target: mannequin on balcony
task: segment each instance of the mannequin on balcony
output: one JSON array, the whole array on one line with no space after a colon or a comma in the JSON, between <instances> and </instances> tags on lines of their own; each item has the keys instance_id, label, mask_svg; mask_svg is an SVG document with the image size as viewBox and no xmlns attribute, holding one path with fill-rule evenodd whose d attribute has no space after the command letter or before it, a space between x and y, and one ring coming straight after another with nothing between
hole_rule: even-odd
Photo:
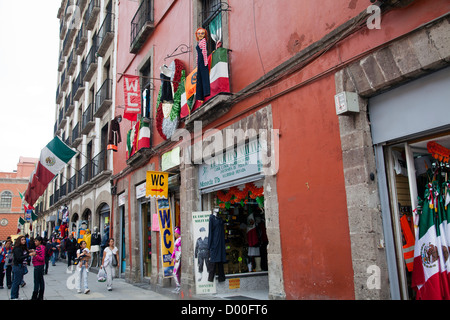
<instances>
[{"instance_id":1,"label":"mannequin on balcony","mask_svg":"<svg viewBox=\"0 0 450 320\"><path fill-rule=\"evenodd\" d=\"M196 47L197 53L197 70L196 93L196 100L203 102L204 99L210 95L210 85L209 72L207 52L207 45L206 41L207 37L207 30L203 28L197 28L195 35L198 42Z\"/></svg>"}]
</instances>

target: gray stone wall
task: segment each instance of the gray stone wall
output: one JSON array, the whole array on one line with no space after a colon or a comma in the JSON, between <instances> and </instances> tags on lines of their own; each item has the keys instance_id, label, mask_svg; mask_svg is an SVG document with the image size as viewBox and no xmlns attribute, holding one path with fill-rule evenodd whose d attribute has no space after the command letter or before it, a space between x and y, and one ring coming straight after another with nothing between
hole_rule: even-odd
<instances>
[{"instance_id":1,"label":"gray stone wall","mask_svg":"<svg viewBox=\"0 0 450 320\"><path fill-rule=\"evenodd\" d=\"M360 112L353 115L339 117L340 130L349 221L356 299L390 299L390 294L386 255L379 241L384 239L378 187L376 177L376 166L373 145L371 137L369 116L367 104L370 97L394 86L400 85L418 77L449 65L450 59L450 29L449 16L436 20L349 65L335 74L336 92L349 91L359 93ZM381 284L380 289L368 289L367 282L369 276L368 269L372 264L379 267L381 271ZM374 174L374 181L369 177Z\"/></svg>"}]
</instances>

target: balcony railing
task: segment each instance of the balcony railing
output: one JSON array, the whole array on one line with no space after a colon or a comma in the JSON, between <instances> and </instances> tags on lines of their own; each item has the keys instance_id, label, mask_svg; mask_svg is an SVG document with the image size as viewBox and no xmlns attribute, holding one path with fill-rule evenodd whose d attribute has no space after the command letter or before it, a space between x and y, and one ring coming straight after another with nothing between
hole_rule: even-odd
<instances>
[{"instance_id":1,"label":"balcony railing","mask_svg":"<svg viewBox=\"0 0 450 320\"><path fill-rule=\"evenodd\" d=\"M64 56L62 55L62 51L61 51L59 56L58 65L58 71L61 72L64 66L65 60Z\"/></svg>"},{"instance_id":2,"label":"balcony railing","mask_svg":"<svg viewBox=\"0 0 450 320\"><path fill-rule=\"evenodd\" d=\"M76 68L78 60L78 58L75 53L73 49L68 59L67 66L68 64L68 75L72 75Z\"/></svg>"},{"instance_id":3,"label":"balcony railing","mask_svg":"<svg viewBox=\"0 0 450 320\"><path fill-rule=\"evenodd\" d=\"M66 196L67 192L67 183L63 183L65 184L62 184L59 190L59 197L60 199L65 196Z\"/></svg>"},{"instance_id":4,"label":"balcony railing","mask_svg":"<svg viewBox=\"0 0 450 320\"><path fill-rule=\"evenodd\" d=\"M67 194L69 194L74 191L77 187L77 173L76 173L68 180L67 185Z\"/></svg>"},{"instance_id":5,"label":"balcony railing","mask_svg":"<svg viewBox=\"0 0 450 320\"><path fill-rule=\"evenodd\" d=\"M79 100L83 94L85 89L85 85L83 79L84 78L83 69L78 75L76 79L73 83L72 86L72 95L73 101L79 101Z\"/></svg>"},{"instance_id":6,"label":"balcony railing","mask_svg":"<svg viewBox=\"0 0 450 320\"><path fill-rule=\"evenodd\" d=\"M82 24L78 32L77 36L75 40L75 45L76 51L75 51L77 55L81 55L83 52L88 39L88 31L85 26L86 25Z\"/></svg>"},{"instance_id":7,"label":"balcony railing","mask_svg":"<svg viewBox=\"0 0 450 320\"><path fill-rule=\"evenodd\" d=\"M103 57L106 53L108 49L114 38L114 18L113 20L114 15L111 13L107 13L102 25L99 29L98 34L98 44L99 44L97 52L99 56Z\"/></svg>"},{"instance_id":8,"label":"balcony railing","mask_svg":"<svg viewBox=\"0 0 450 320\"><path fill-rule=\"evenodd\" d=\"M95 156L93 158L91 161L92 167L92 178L94 178L95 177L106 169L106 150L103 150L100 152Z\"/></svg>"},{"instance_id":9,"label":"balcony railing","mask_svg":"<svg viewBox=\"0 0 450 320\"><path fill-rule=\"evenodd\" d=\"M85 166L80 169L78 173L78 186L76 187L79 187L90 180L92 176L91 173L91 164L89 161Z\"/></svg>"},{"instance_id":10,"label":"balcony railing","mask_svg":"<svg viewBox=\"0 0 450 320\"><path fill-rule=\"evenodd\" d=\"M153 4L153 0L143 0L138 9L131 22L131 33L130 37L131 41L130 46L130 53L137 53L143 45L148 37L154 29L154 21Z\"/></svg>"},{"instance_id":11,"label":"balcony railing","mask_svg":"<svg viewBox=\"0 0 450 320\"><path fill-rule=\"evenodd\" d=\"M87 29L87 30L91 30L94 28L98 15L100 11L100 0L91 0L89 4L88 8L85 14L85 25Z\"/></svg>"},{"instance_id":12,"label":"balcony railing","mask_svg":"<svg viewBox=\"0 0 450 320\"><path fill-rule=\"evenodd\" d=\"M100 119L112 104L112 91L113 81L110 79L106 79L96 94L95 105L94 117L99 117Z\"/></svg>"},{"instance_id":13,"label":"balcony railing","mask_svg":"<svg viewBox=\"0 0 450 320\"><path fill-rule=\"evenodd\" d=\"M82 71L85 75L84 76L83 81L90 81L93 75L97 69L97 61L96 52L97 50L96 45L96 41L94 40L90 50L89 51L84 60L82 67Z\"/></svg>"},{"instance_id":14,"label":"balcony railing","mask_svg":"<svg viewBox=\"0 0 450 320\"><path fill-rule=\"evenodd\" d=\"M88 134L89 132L95 124L93 117L93 107L92 102L88 107L83 114L82 121L82 128L81 133L84 134Z\"/></svg>"},{"instance_id":15,"label":"balcony railing","mask_svg":"<svg viewBox=\"0 0 450 320\"><path fill-rule=\"evenodd\" d=\"M71 146L75 148L81 143L82 139L80 131L80 123L77 123L73 129L72 132L72 139Z\"/></svg>"}]
</instances>

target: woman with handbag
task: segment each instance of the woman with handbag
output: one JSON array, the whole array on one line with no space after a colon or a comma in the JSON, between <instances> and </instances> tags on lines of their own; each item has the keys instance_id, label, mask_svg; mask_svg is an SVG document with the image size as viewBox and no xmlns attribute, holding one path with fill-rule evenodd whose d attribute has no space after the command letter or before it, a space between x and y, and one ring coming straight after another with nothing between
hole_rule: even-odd
<instances>
[{"instance_id":1,"label":"woman with handbag","mask_svg":"<svg viewBox=\"0 0 450 320\"><path fill-rule=\"evenodd\" d=\"M110 291L112 290L112 282L115 275L115 269L118 265L117 253L118 251L117 247L115 247L113 238L109 238L107 242L107 246L104 250L101 268L102 268L106 271L107 277L106 284L107 282L107 290Z\"/></svg>"},{"instance_id":2,"label":"woman with handbag","mask_svg":"<svg viewBox=\"0 0 450 320\"><path fill-rule=\"evenodd\" d=\"M28 271L26 266L29 255L28 248L27 250L26 240L25 236L19 236L15 241L13 251L13 268L12 266L13 278L11 292L11 300L19 300L19 287L23 281L23 277Z\"/></svg>"}]
</instances>

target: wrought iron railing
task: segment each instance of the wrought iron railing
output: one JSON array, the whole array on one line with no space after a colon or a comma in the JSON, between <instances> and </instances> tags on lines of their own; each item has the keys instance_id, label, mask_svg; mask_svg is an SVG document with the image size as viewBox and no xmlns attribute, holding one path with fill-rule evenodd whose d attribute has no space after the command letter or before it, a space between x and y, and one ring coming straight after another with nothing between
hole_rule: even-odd
<instances>
[{"instance_id":1,"label":"wrought iron railing","mask_svg":"<svg viewBox=\"0 0 450 320\"><path fill-rule=\"evenodd\" d=\"M91 164L89 161L85 166L80 169L78 173L78 187L82 185L91 179Z\"/></svg>"},{"instance_id":2,"label":"wrought iron railing","mask_svg":"<svg viewBox=\"0 0 450 320\"><path fill-rule=\"evenodd\" d=\"M111 13L106 13L105 19L104 20L98 32L98 39L99 47L108 32L113 32L114 30L114 23L113 14Z\"/></svg>"},{"instance_id":3,"label":"wrought iron railing","mask_svg":"<svg viewBox=\"0 0 450 320\"><path fill-rule=\"evenodd\" d=\"M106 154L105 150L101 150L97 155L93 157L91 161L92 167L92 177L94 177L106 169Z\"/></svg>"},{"instance_id":4,"label":"wrought iron railing","mask_svg":"<svg viewBox=\"0 0 450 320\"><path fill-rule=\"evenodd\" d=\"M95 112L93 113L97 112L100 107L105 100L111 100L112 98L112 86L113 84L111 79L106 79L98 91L97 91L95 103Z\"/></svg>"},{"instance_id":5,"label":"wrought iron railing","mask_svg":"<svg viewBox=\"0 0 450 320\"><path fill-rule=\"evenodd\" d=\"M100 6L100 0L91 0L85 14L85 22L88 22L95 8L99 8Z\"/></svg>"},{"instance_id":6,"label":"wrought iron railing","mask_svg":"<svg viewBox=\"0 0 450 320\"><path fill-rule=\"evenodd\" d=\"M77 173L76 173L68 180L67 185L67 193L69 194L74 191L77 187Z\"/></svg>"},{"instance_id":7,"label":"wrought iron railing","mask_svg":"<svg viewBox=\"0 0 450 320\"><path fill-rule=\"evenodd\" d=\"M71 140L72 144L76 139L78 139L80 135L79 123L77 123L73 129L72 132L72 142Z\"/></svg>"},{"instance_id":8,"label":"wrought iron railing","mask_svg":"<svg viewBox=\"0 0 450 320\"><path fill-rule=\"evenodd\" d=\"M82 119L82 130L85 128L90 121L93 121L93 111L92 104L93 103L89 104L88 108L84 111Z\"/></svg>"},{"instance_id":9,"label":"wrought iron railing","mask_svg":"<svg viewBox=\"0 0 450 320\"><path fill-rule=\"evenodd\" d=\"M153 5L153 1L151 0L144 0L140 5L131 22L131 44L133 44L140 31L145 24L145 23L154 21Z\"/></svg>"}]
</instances>

